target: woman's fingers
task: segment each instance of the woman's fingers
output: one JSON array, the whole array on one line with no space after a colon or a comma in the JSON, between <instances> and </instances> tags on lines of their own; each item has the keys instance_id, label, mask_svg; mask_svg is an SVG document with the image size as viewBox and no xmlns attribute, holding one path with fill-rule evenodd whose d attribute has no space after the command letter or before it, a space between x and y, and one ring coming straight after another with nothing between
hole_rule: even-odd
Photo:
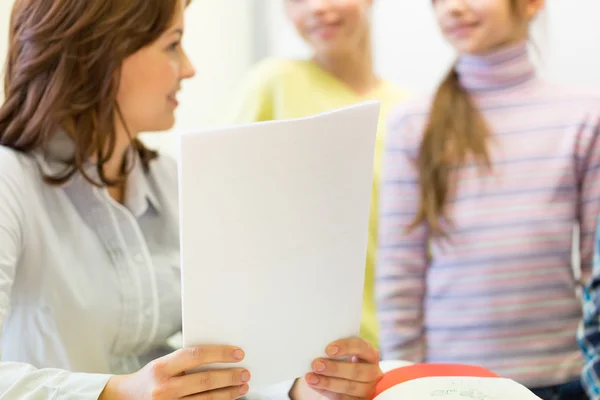
<instances>
[{"instance_id":1,"label":"woman's fingers","mask_svg":"<svg viewBox=\"0 0 600 400\"><path fill-rule=\"evenodd\" d=\"M381 378L382 374L378 364L370 364L358 362L352 362L338 361L323 359L317 359L312 364L312 369L315 374L365 383L376 382Z\"/></svg>"},{"instance_id":2,"label":"woman's fingers","mask_svg":"<svg viewBox=\"0 0 600 400\"><path fill-rule=\"evenodd\" d=\"M170 354L156 360L151 363L151 367L156 377L163 378L168 378L179 375L187 371L203 366L216 363L236 363L242 361L245 356L244 352L237 347L229 346L199 346L180 349Z\"/></svg>"},{"instance_id":3,"label":"woman's fingers","mask_svg":"<svg viewBox=\"0 0 600 400\"><path fill-rule=\"evenodd\" d=\"M364 340L359 338L352 338L348 339L345 339L334 342L329 345L326 350L328 356L334 358L342 358L355 356L368 363L375 364L379 362L380 355L378 350L374 348L371 344Z\"/></svg>"},{"instance_id":4,"label":"woman's fingers","mask_svg":"<svg viewBox=\"0 0 600 400\"><path fill-rule=\"evenodd\" d=\"M310 387L317 390L325 392L323 394L327 396L327 392L336 394L338 398L344 398L348 397L353 398L368 398L374 393L374 383L366 383L349 380L339 378L335 378L311 373L306 376L306 380Z\"/></svg>"},{"instance_id":5,"label":"woman's fingers","mask_svg":"<svg viewBox=\"0 0 600 400\"><path fill-rule=\"evenodd\" d=\"M306 376L306 381L309 386L321 393L326 397L333 400L370 398L373 394L376 386L382 375L379 365L379 352L370 344L361 338L352 338L336 341L329 345L326 350L327 355L334 359L327 359L321 358L314 361L312 365L313 372Z\"/></svg>"},{"instance_id":6,"label":"woman's fingers","mask_svg":"<svg viewBox=\"0 0 600 400\"><path fill-rule=\"evenodd\" d=\"M187 400L234 400L242 397L247 394L249 389L248 385L244 385L236 387L232 387L224 389L214 390L215 391L201 393L191 396L184 398Z\"/></svg>"},{"instance_id":7,"label":"woman's fingers","mask_svg":"<svg viewBox=\"0 0 600 400\"><path fill-rule=\"evenodd\" d=\"M240 387L246 384L250 381L251 377L250 373L246 369L240 368L231 369L208 371L187 375L177 378L170 379L170 384L175 386L174 392L179 397L184 397L225 388Z\"/></svg>"}]
</instances>

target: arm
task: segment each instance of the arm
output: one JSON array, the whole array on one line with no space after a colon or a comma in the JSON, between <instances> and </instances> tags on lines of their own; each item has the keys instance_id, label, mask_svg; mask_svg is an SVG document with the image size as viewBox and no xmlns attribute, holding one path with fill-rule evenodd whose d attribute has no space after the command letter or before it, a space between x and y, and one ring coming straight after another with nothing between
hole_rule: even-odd
<instances>
[{"instance_id":1,"label":"arm","mask_svg":"<svg viewBox=\"0 0 600 400\"><path fill-rule=\"evenodd\" d=\"M11 293L20 256L25 249L24 245L23 224L25 212L22 206L22 201L27 198L24 192L23 179L25 179L22 169L15 155L8 151L0 148L0 333L9 312ZM0 397L14 399L26 398L34 400L42 399L97 398L110 377L106 375L70 373L66 371L54 369L37 369L29 364L10 362L0 362ZM11 345L27 345L21 342Z\"/></svg>"},{"instance_id":2,"label":"arm","mask_svg":"<svg viewBox=\"0 0 600 400\"><path fill-rule=\"evenodd\" d=\"M241 368L216 369L195 374L184 373L209 364L238 363L244 359L244 352L239 348L227 346L203 346L181 349L152 361L139 371L129 375L109 375L86 373L74 373L64 370L48 368L36 369L34 365L12 362L0 362L0 398L42 400L92 399L111 400L163 398L173 399L195 398L208 392L217 399L236 399L248 391L249 372ZM28 199L25 182L39 177L26 177L16 156L10 151L0 147L0 329L7 316L19 261L22 253L36 250L27 245L28 232L25 220L27 207L21 205ZM29 343L21 343L18 338L5 338L4 343L10 346L27 346Z\"/></svg>"},{"instance_id":3,"label":"arm","mask_svg":"<svg viewBox=\"0 0 600 400\"><path fill-rule=\"evenodd\" d=\"M592 264L594 253L594 238L597 222L597 218L600 212L600 116L595 115L581 125L577 147L576 168L578 176L579 193L578 220L580 227L579 248L581 261L581 281L585 283L589 280L592 269Z\"/></svg>"},{"instance_id":4,"label":"arm","mask_svg":"<svg viewBox=\"0 0 600 400\"><path fill-rule=\"evenodd\" d=\"M376 294L380 327L380 347L383 360L393 359L420 362L425 360L425 346L423 334L423 296L425 292L425 281L428 262L427 251L428 237L426 227L421 226L410 232L405 231L417 213L420 196L416 163L418 143L410 143L412 133L406 119L401 117L392 120L390 124L385 148L383 173L381 181L380 195L378 256L376 268Z\"/></svg>"},{"instance_id":5,"label":"arm","mask_svg":"<svg viewBox=\"0 0 600 400\"><path fill-rule=\"evenodd\" d=\"M600 213L600 118L595 117L583 125L580 134L580 143L578 143L577 170L579 176L580 194L579 214L580 234L580 250L582 282L586 283L583 289L583 323L578 332L579 343L584 353L586 363L582 375L582 383L591 399L600 399L600 233L597 229L598 214Z\"/></svg>"}]
</instances>

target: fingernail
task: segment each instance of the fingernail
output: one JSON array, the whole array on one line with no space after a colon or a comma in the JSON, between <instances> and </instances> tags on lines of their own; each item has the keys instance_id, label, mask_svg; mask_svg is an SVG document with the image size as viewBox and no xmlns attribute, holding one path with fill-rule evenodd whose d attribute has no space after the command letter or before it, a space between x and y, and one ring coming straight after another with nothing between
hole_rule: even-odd
<instances>
[{"instance_id":1,"label":"fingernail","mask_svg":"<svg viewBox=\"0 0 600 400\"><path fill-rule=\"evenodd\" d=\"M318 384L319 383L319 379L316 375L312 375L312 374L308 376L307 381L309 384L314 385Z\"/></svg>"},{"instance_id":2,"label":"fingernail","mask_svg":"<svg viewBox=\"0 0 600 400\"><path fill-rule=\"evenodd\" d=\"M243 371L241 375L242 382L248 382L250 379L250 373L247 371Z\"/></svg>"},{"instance_id":3,"label":"fingernail","mask_svg":"<svg viewBox=\"0 0 600 400\"><path fill-rule=\"evenodd\" d=\"M233 355L235 359L239 360L243 360L245 355L243 351L239 349L238 349L234 351Z\"/></svg>"},{"instance_id":4,"label":"fingernail","mask_svg":"<svg viewBox=\"0 0 600 400\"><path fill-rule=\"evenodd\" d=\"M247 393L249 388L248 385L244 385L239 388L240 395L241 394L243 395Z\"/></svg>"},{"instance_id":5,"label":"fingernail","mask_svg":"<svg viewBox=\"0 0 600 400\"><path fill-rule=\"evenodd\" d=\"M334 345L327 347L327 354L330 356L334 356L338 354L340 350L338 346Z\"/></svg>"},{"instance_id":6,"label":"fingernail","mask_svg":"<svg viewBox=\"0 0 600 400\"><path fill-rule=\"evenodd\" d=\"M314 371L317 372L321 372L325 371L326 367L326 366L323 362L319 361L314 364Z\"/></svg>"}]
</instances>

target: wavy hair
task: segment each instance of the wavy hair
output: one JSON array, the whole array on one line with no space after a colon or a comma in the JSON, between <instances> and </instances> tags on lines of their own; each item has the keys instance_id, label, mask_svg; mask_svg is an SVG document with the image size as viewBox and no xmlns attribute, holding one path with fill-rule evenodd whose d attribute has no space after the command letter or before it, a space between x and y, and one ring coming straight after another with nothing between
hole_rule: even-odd
<instances>
[{"instance_id":1,"label":"wavy hair","mask_svg":"<svg viewBox=\"0 0 600 400\"><path fill-rule=\"evenodd\" d=\"M52 184L62 184L79 171L91 183L99 186L116 184L105 176L103 166L114 154L116 143L116 120L126 125L116 100L122 63L127 57L155 41L171 25L179 0L16 0L11 14L8 53L5 68L4 90L5 99L0 109L0 145L28 153L40 148L45 150L53 136L60 130L66 131L75 141L75 152L70 160L65 160L67 171L60 176L44 176L45 181ZM132 145L139 153L145 168L157 154L143 145L139 140L132 138ZM84 165L91 157L95 158L97 171L101 182L94 182L85 172Z\"/></svg>"}]
</instances>

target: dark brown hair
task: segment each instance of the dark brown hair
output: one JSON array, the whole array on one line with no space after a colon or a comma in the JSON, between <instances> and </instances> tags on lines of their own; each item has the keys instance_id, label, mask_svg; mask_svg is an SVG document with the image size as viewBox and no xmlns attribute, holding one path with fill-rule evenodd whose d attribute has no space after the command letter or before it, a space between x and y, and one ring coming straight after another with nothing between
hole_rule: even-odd
<instances>
[{"instance_id":1,"label":"dark brown hair","mask_svg":"<svg viewBox=\"0 0 600 400\"><path fill-rule=\"evenodd\" d=\"M92 184L109 185L116 183L106 178L103 167L114 152L116 143L115 120L119 119L125 124L116 100L121 66L125 58L155 41L170 26L175 14L178 0L16 0L11 17L4 85L5 100L0 109L0 144L22 152L30 152L40 148L44 151L51 138L61 129L71 135L75 142L75 153L71 160L66 160L67 172L61 176L46 176L45 181L54 184L62 184L79 170ZM150 160L156 157L156 153L148 149L136 138L131 141L146 168ZM93 182L84 171L84 165L94 155L97 161L97 169L101 182Z\"/></svg>"},{"instance_id":2,"label":"dark brown hair","mask_svg":"<svg viewBox=\"0 0 600 400\"><path fill-rule=\"evenodd\" d=\"M441 219L445 217L445 207L453 190L454 181L452 170L466 163L469 158L488 169L492 168L488 148L488 129L483 117L473 103L469 94L461 84L454 66L442 81L433 99L429 117L421 144L417 163L420 189L420 204L416 215L409 228L409 231L424 223L428 225L431 236L447 236ZM516 18L522 19L521 0L509 0Z\"/></svg>"}]
</instances>

